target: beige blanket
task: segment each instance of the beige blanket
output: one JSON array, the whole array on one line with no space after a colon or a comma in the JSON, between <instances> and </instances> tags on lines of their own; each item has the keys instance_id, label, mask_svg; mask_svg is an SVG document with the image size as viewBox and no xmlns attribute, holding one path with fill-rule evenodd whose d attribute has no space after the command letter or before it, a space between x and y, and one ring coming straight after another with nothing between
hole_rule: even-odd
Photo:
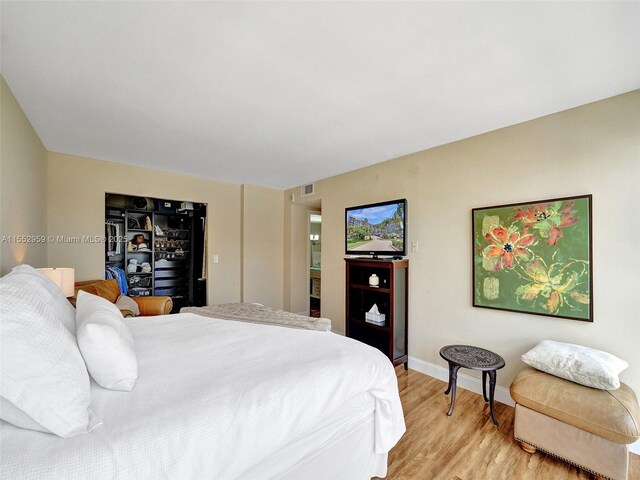
<instances>
[{"instance_id":1,"label":"beige blanket","mask_svg":"<svg viewBox=\"0 0 640 480\"><path fill-rule=\"evenodd\" d=\"M191 313L203 316L244 322L269 324L294 328L324 331L331 330L331 320L324 318L316 318L299 315L253 303L227 303L213 305L202 307L185 307L180 310L180 313Z\"/></svg>"}]
</instances>

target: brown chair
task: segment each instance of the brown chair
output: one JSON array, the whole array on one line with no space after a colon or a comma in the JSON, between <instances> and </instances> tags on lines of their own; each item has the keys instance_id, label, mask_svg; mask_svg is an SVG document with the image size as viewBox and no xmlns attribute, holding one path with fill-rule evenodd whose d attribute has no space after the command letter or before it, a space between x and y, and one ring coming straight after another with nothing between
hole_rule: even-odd
<instances>
[{"instance_id":1,"label":"brown chair","mask_svg":"<svg viewBox=\"0 0 640 480\"><path fill-rule=\"evenodd\" d=\"M591 473L597 478L615 480L628 480L629 446L640 438L640 408L636 395L629 386L622 384L618 389L609 391L586 387L537 370L527 366L520 371L511 384L510 393L516 404L514 430L514 437L528 454L540 450Z\"/></svg>"},{"instance_id":2,"label":"brown chair","mask_svg":"<svg viewBox=\"0 0 640 480\"><path fill-rule=\"evenodd\" d=\"M117 281L113 278L108 280L92 280L77 282L75 284L75 296L70 298L71 303L75 306L77 292L81 290L102 297L115 304L118 298L121 294ZM139 307L140 312L140 316L152 316L169 314L174 306L171 298L167 296L149 296L147 297L134 297L133 299ZM123 316L131 316L133 313L127 310L122 310Z\"/></svg>"}]
</instances>

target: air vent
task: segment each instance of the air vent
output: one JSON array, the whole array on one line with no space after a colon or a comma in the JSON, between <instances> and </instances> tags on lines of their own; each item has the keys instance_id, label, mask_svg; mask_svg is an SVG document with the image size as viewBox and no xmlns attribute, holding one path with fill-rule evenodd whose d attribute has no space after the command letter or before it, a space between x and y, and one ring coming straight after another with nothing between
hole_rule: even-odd
<instances>
[{"instance_id":1,"label":"air vent","mask_svg":"<svg viewBox=\"0 0 640 480\"><path fill-rule=\"evenodd\" d=\"M308 184L301 187L301 196L313 195L314 193L314 184L312 183L310 184Z\"/></svg>"}]
</instances>

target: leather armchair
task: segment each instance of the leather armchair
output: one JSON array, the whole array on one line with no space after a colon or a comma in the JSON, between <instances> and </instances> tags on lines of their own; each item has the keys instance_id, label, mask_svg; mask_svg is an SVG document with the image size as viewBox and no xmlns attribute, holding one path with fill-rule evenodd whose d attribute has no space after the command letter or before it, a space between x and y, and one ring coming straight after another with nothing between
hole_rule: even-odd
<instances>
[{"instance_id":1,"label":"leather armchair","mask_svg":"<svg viewBox=\"0 0 640 480\"><path fill-rule=\"evenodd\" d=\"M135 297L134 300L138 305L141 316L152 316L168 314L172 311L173 303L171 297L165 296L150 296L148 297Z\"/></svg>"},{"instance_id":2,"label":"leather armchair","mask_svg":"<svg viewBox=\"0 0 640 480\"><path fill-rule=\"evenodd\" d=\"M75 294L80 290L102 297L115 304L121 293L116 280L111 279L109 280L88 280L75 283ZM140 310L140 316L152 316L169 314L174 306L171 297L165 296L150 296L148 297L137 297L133 298ZM70 302L75 306L76 296L70 298Z\"/></svg>"}]
</instances>

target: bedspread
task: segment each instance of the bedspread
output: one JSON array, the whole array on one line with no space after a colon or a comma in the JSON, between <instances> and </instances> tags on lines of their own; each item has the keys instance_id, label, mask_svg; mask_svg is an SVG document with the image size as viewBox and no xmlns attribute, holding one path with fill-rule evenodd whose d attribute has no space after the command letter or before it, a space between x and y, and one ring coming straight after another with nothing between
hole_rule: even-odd
<instances>
[{"instance_id":1,"label":"bedspread","mask_svg":"<svg viewBox=\"0 0 640 480\"><path fill-rule=\"evenodd\" d=\"M202 307L185 307L181 309L181 313L192 313L208 317L255 323L261 323L288 327L323 331L327 331L331 329L331 320L324 318L316 318L296 314L254 303L227 303L225 304L218 304Z\"/></svg>"},{"instance_id":2,"label":"bedspread","mask_svg":"<svg viewBox=\"0 0 640 480\"><path fill-rule=\"evenodd\" d=\"M126 319L135 339L139 365L139 378L133 392L115 392L92 384L92 408L105 424L90 433L63 439L50 434L24 430L2 422L1 431L0 475L4 478L126 479L141 478L191 478L238 479L253 466L275 454L280 448L307 435L329 415L336 412L353 397L367 390L375 399L375 448L377 453L386 453L404 433L405 427L394 368L380 351L356 341L331 333L221 320L186 314Z\"/></svg>"}]
</instances>

